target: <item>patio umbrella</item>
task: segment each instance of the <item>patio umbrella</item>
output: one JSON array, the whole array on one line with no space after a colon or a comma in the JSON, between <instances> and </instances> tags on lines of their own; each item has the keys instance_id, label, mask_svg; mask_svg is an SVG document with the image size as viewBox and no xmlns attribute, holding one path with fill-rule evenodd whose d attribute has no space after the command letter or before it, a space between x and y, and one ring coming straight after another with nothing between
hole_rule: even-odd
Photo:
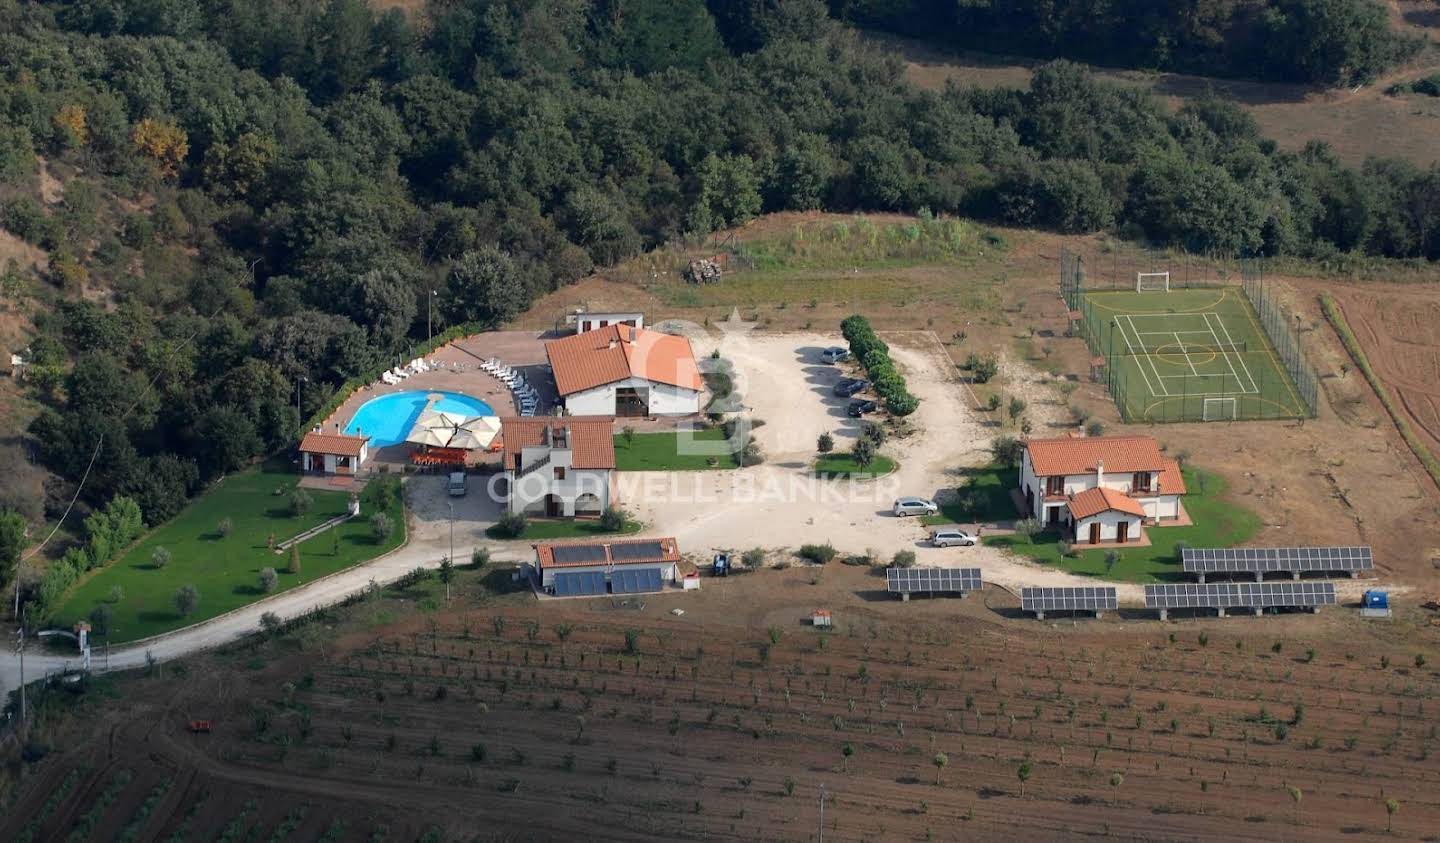
<instances>
[{"instance_id":1,"label":"patio umbrella","mask_svg":"<svg viewBox=\"0 0 1440 843\"><path fill-rule=\"evenodd\" d=\"M474 416L466 419L455 428L456 440L463 436L467 442L472 440L477 444L471 445L455 445L452 439L452 447L485 448L491 444L500 431L500 423L497 416Z\"/></svg>"}]
</instances>

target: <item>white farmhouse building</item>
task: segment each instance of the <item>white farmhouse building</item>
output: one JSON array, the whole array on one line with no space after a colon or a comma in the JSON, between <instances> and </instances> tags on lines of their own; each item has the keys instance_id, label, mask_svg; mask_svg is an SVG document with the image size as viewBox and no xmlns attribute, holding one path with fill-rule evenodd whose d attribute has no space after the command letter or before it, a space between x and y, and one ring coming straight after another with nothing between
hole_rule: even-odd
<instances>
[{"instance_id":1,"label":"white farmhouse building","mask_svg":"<svg viewBox=\"0 0 1440 843\"><path fill-rule=\"evenodd\" d=\"M558 391L569 414L577 416L669 416L692 415L699 412L704 385L688 338L621 324L607 326L545 343L545 348Z\"/></svg>"},{"instance_id":2,"label":"white farmhouse building","mask_svg":"<svg viewBox=\"0 0 1440 843\"><path fill-rule=\"evenodd\" d=\"M502 419L500 434L504 442L503 463L506 480L507 507L510 512L552 517L599 516L616 501L614 471L613 420L609 417L560 417L538 418L507 417Z\"/></svg>"},{"instance_id":3,"label":"white farmhouse building","mask_svg":"<svg viewBox=\"0 0 1440 843\"><path fill-rule=\"evenodd\" d=\"M368 436L335 433L329 434L313 431L305 434L299 447L301 469L303 473L353 475L358 473L368 458Z\"/></svg>"},{"instance_id":4,"label":"white farmhouse building","mask_svg":"<svg viewBox=\"0 0 1440 843\"><path fill-rule=\"evenodd\" d=\"M1178 462L1163 456L1154 438L1142 436L1033 439L1024 442L1020 474L1020 488L1026 514L1040 521L1048 529L1060 529L1074 542L1091 544L1135 542L1141 539L1143 522L1159 525L1168 522L1183 523L1187 517L1180 499L1186 490Z\"/></svg>"},{"instance_id":5,"label":"white farmhouse building","mask_svg":"<svg viewBox=\"0 0 1440 843\"><path fill-rule=\"evenodd\" d=\"M640 312L591 312L581 311L573 315L575 327L575 333L579 334L613 325L620 325L638 328L645 328L644 314Z\"/></svg>"}]
</instances>

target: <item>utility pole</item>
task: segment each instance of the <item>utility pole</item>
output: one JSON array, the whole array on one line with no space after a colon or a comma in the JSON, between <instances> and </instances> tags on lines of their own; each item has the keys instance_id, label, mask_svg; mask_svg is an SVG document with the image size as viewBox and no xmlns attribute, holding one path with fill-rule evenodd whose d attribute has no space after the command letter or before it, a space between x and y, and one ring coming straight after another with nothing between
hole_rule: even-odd
<instances>
[{"instance_id":1,"label":"utility pole","mask_svg":"<svg viewBox=\"0 0 1440 843\"><path fill-rule=\"evenodd\" d=\"M818 843L823 843L824 819L824 810L826 795L826 787L824 783L821 783L819 788L820 798L820 815L819 824Z\"/></svg>"},{"instance_id":2,"label":"utility pole","mask_svg":"<svg viewBox=\"0 0 1440 843\"><path fill-rule=\"evenodd\" d=\"M26 693L24 667L25 635L25 625L24 618L22 615L18 631L19 641L18 648L20 676L20 700L19 715L22 728L26 717Z\"/></svg>"}]
</instances>

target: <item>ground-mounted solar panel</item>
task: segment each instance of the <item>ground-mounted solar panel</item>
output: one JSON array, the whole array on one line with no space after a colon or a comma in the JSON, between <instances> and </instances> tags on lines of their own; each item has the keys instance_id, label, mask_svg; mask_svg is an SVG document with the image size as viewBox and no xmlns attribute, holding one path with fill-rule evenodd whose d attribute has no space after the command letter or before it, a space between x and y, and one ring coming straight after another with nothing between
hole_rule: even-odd
<instances>
[{"instance_id":1,"label":"ground-mounted solar panel","mask_svg":"<svg viewBox=\"0 0 1440 843\"><path fill-rule=\"evenodd\" d=\"M1022 610L1038 612L1053 611L1112 611L1118 608L1117 590L1113 587L1083 586L1085 587L1027 587L1022 589L1021 594Z\"/></svg>"},{"instance_id":2,"label":"ground-mounted solar panel","mask_svg":"<svg viewBox=\"0 0 1440 843\"><path fill-rule=\"evenodd\" d=\"M551 550L554 562L564 564L595 563L602 563L606 562L605 548L601 545L554 545Z\"/></svg>"},{"instance_id":3,"label":"ground-mounted solar panel","mask_svg":"<svg viewBox=\"0 0 1440 843\"><path fill-rule=\"evenodd\" d=\"M610 549L612 559L617 562L622 562L642 560L659 560L665 558L665 548L659 541L613 544Z\"/></svg>"},{"instance_id":4,"label":"ground-mounted solar panel","mask_svg":"<svg viewBox=\"0 0 1440 843\"><path fill-rule=\"evenodd\" d=\"M1336 571L1353 572L1373 569L1373 553L1369 546L1338 547L1237 548L1186 548L1182 550L1182 566L1186 572L1199 574L1222 573L1312 572Z\"/></svg>"},{"instance_id":5,"label":"ground-mounted solar panel","mask_svg":"<svg viewBox=\"0 0 1440 843\"><path fill-rule=\"evenodd\" d=\"M1336 604L1335 584L1327 582L1278 582L1274 583L1226 583L1145 585L1146 607L1154 609L1191 608L1240 608L1307 607Z\"/></svg>"},{"instance_id":6,"label":"ground-mounted solar panel","mask_svg":"<svg viewBox=\"0 0 1440 843\"><path fill-rule=\"evenodd\" d=\"M887 578L887 588L889 592L902 594L936 592L963 592L977 591L982 588L981 569L974 568L888 568L886 572Z\"/></svg>"},{"instance_id":7,"label":"ground-mounted solar panel","mask_svg":"<svg viewBox=\"0 0 1440 843\"><path fill-rule=\"evenodd\" d=\"M554 583L554 591L557 596L578 596L599 595L607 593L604 573L598 572L560 572L555 574Z\"/></svg>"}]
</instances>

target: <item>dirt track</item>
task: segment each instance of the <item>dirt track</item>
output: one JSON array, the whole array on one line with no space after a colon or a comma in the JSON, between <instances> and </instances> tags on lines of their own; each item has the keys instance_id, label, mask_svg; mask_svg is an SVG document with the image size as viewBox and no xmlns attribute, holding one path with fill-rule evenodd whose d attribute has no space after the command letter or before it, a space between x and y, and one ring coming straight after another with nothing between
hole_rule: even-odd
<instances>
[{"instance_id":1,"label":"dirt track","mask_svg":"<svg viewBox=\"0 0 1440 843\"><path fill-rule=\"evenodd\" d=\"M475 606L370 631L352 621L304 652L283 644L191 660L180 679L124 679L101 722L68 735L75 752L46 761L0 829L0 839L12 839L72 768L88 768L34 839L64 838L121 769L135 772L98 827L118 834L160 780L172 782L138 839L165 839L189 820L190 838L266 839L291 817L299 824L287 839L319 839L339 820L345 825L334 839L469 839L474 833L548 840L730 839L811 840L816 835L818 785L827 786L826 840L1070 839L1106 835L1136 839L1382 839L1386 797L1401 800L1395 834L1419 838L1440 824L1440 759L1431 756L1440 673L1410 666L1416 649L1434 654L1433 634L1399 626L1369 627L1339 613L1154 624L1136 630L1132 619L1046 624L1012 619L1006 593L910 603L870 599L872 574L836 564L816 580L810 570L771 572L708 582L701 593L650 599L642 612L613 608L608 600L542 604L507 597L502 608ZM836 607L837 629L823 640L801 620L815 604ZM208 737L186 734L183 723L202 714L216 722ZM636 630L637 656L624 654L626 629ZM574 627L563 642L552 629L561 620ZM1285 787L1301 788L1299 812ZM1029 759L1024 792L1016 771Z\"/></svg>"}]
</instances>

